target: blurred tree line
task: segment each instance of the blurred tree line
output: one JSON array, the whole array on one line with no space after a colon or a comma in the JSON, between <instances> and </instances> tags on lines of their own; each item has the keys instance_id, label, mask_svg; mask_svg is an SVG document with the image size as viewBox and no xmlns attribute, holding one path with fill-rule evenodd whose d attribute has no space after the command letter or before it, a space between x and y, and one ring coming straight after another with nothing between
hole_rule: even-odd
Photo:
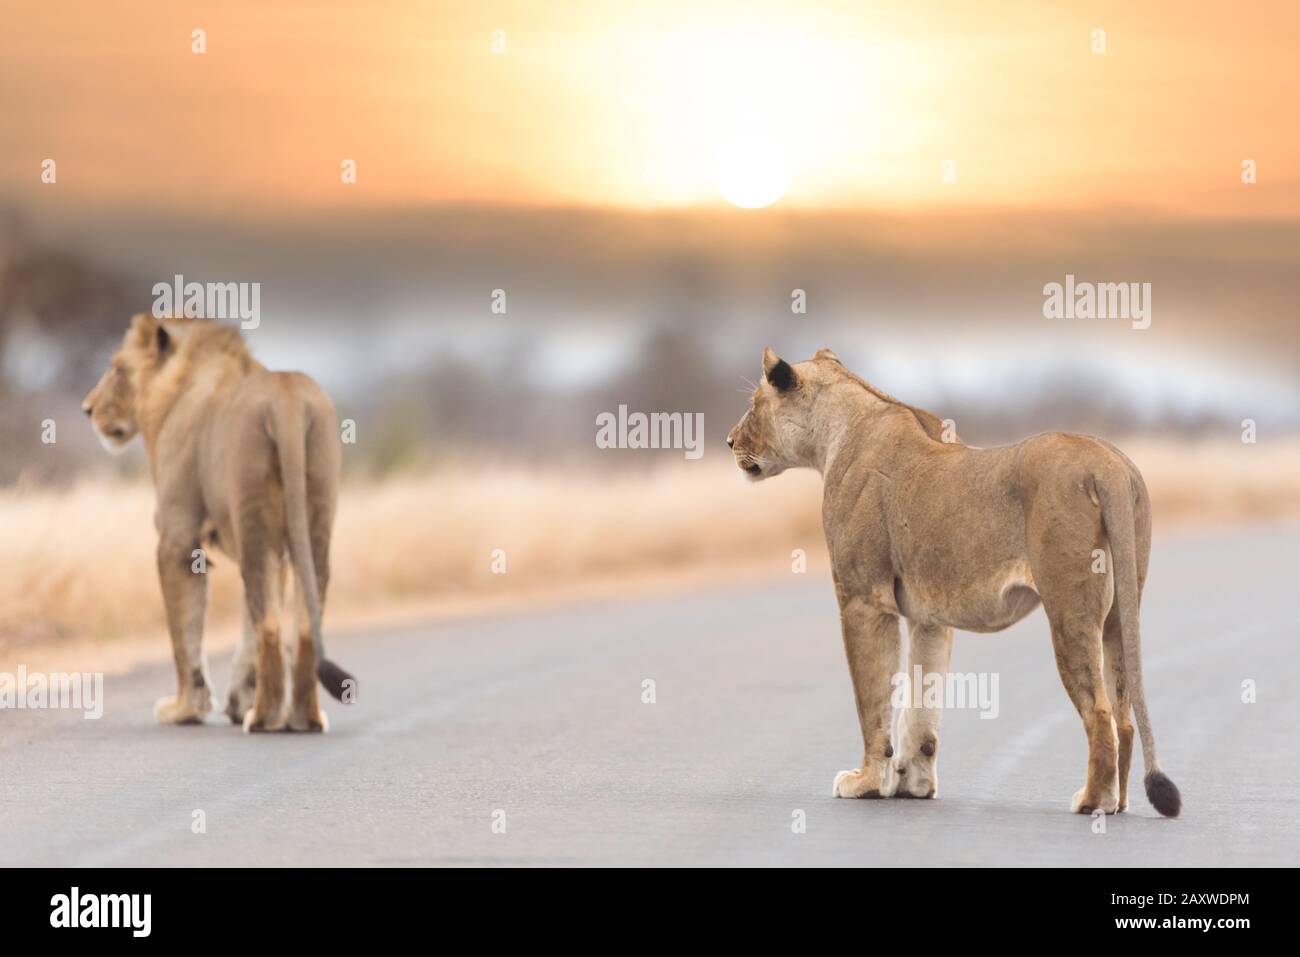
<instances>
[{"instance_id":1,"label":"blurred tree line","mask_svg":"<svg viewBox=\"0 0 1300 957\"><path fill-rule=\"evenodd\" d=\"M14 214L0 215L0 450L0 484L22 480L41 482L73 474L97 444L80 419L79 400L99 377L108 347L121 335L126 317L146 306L139 296L142 284L98 266L75 252L36 241L24 220ZM55 422L54 442L46 442L49 421Z\"/></svg>"},{"instance_id":2,"label":"blurred tree line","mask_svg":"<svg viewBox=\"0 0 1300 957\"><path fill-rule=\"evenodd\" d=\"M820 345L835 345L836 327L818 330L792 327L786 306L738 315L724 275L698 256L672 251L627 266L642 280L644 295L620 301L599 300L594 321L605 323L629 344L595 379L574 380L550 323L564 323L569 309L593 311L578 288L557 287L547 313L530 316L488 350L434 351L434 358L404 375L383 367L351 389L331 387L341 417L357 421L358 439L344 457L348 471L379 476L458 461L641 468L653 462L682 461L682 450L597 450L596 417L626 404L630 411L703 413L705 459L728 458L724 436L748 405L749 382L758 379L761 348L806 339L804 356ZM64 482L87 470L135 475L144 467L139 442L117 459L103 453L80 411L80 400L98 379L131 314L151 307L152 280L112 270L69 248L39 242L17 217L0 213L0 484ZM1232 418L1153 404L1145 410L1082 368L1011 392L978 389L953 392L940 382L921 404L942 418L953 418L964 441L985 446L1053 428L1121 437L1136 431L1220 432ZM415 303L428 319L415 333L437 343L448 334L445 311L459 289L444 282L387 293L383 274L346 280L348 295L331 318L300 293L281 296L276 312L292 322L311 323L303 335L328 337L335 321L383 324ZM854 370L877 382L870 351L849 361ZM315 274L328 281L330 268L315 262L306 286ZM55 443L44 442L51 420L57 429Z\"/></svg>"}]
</instances>

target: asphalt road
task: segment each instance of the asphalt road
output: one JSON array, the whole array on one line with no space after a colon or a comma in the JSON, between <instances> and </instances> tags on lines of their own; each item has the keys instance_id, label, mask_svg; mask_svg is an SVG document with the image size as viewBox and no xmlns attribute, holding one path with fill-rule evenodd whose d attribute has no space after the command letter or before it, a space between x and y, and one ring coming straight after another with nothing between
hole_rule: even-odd
<instances>
[{"instance_id":1,"label":"asphalt road","mask_svg":"<svg viewBox=\"0 0 1300 957\"><path fill-rule=\"evenodd\" d=\"M331 654L360 678L360 701L349 709L330 701L330 734L245 736L222 718L199 728L160 728L151 717L153 699L172 690L169 663L107 679L105 716L96 722L59 710L0 712L0 862L37 865L1069 865L1296 864L1300 857L1300 664L1300 606L1296 603L1300 529L1291 526L1158 539L1143 609L1146 684L1163 765L1182 790L1185 811L1179 820L1161 820L1134 786L1129 813L1108 819L1104 835L1067 809L1086 764L1083 730L1059 682L1042 611L999 636L956 635L953 669L999 675L999 715L990 721L971 709L944 715L938 801L846 801L830 797L835 772L856 765L860 746L830 582L817 575L773 584L452 622L364 635L330 635ZM1244 679L1257 682L1257 703L1241 702ZM655 704L642 703L644 679L655 681ZM206 832L193 833L194 811L202 811ZM228 662L213 667L221 691ZM791 828L801 810L807 831Z\"/></svg>"}]
</instances>

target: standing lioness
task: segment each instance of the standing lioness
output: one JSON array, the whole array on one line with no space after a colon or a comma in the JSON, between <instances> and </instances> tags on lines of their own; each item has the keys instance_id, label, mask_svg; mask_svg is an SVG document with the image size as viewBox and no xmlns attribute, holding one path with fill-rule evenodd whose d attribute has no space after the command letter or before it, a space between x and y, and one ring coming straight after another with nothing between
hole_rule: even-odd
<instances>
[{"instance_id":1,"label":"standing lioness","mask_svg":"<svg viewBox=\"0 0 1300 957\"><path fill-rule=\"evenodd\" d=\"M1007 447L980 449L963 445L930 413L902 404L849 372L829 349L793 366L768 349L763 356L764 381L754 392L751 408L727 437L740 468L756 481L795 467L816 468L824 479L823 520L864 746L861 767L836 775L832 791L837 797L936 796L939 709L909 708L901 716L897 757L890 740L892 678L900 661L899 617L908 618L911 666L927 674L947 672L953 628L986 633L1007 628L1042 603L1049 620L1060 676L1085 725L1089 755L1085 785L1073 797L1074 812L1125 810L1133 738L1132 709L1141 736L1147 797L1163 816L1179 814L1180 792L1158 765L1141 679L1138 611L1150 550L1150 509L1144 482L1133 463L1111 445L1085 436L1049 432ZM1094 550L1104 551L1104 568L1094 559Z\"/></svg>"},{"instance_id":2,"label":"standing lioness","mask_svg":"<svg viewBox=\"0 0 1300 957\"><path fill-rule=\"evenodd\" d=\"M244 637L235 655L226 714L247 731L279 730L322 731L328 726L316 696L316 676L339 699L352 678L325 658L321 634L321 611L329 575L329 542L336 505L341 446L333 405L317 383L301 373L270 372L251 356L238 329L201 320L157 319L144 313L135 316L107 371L82 404L106 448L118 451L138 433L143 434L156 491L157 561L177 672L178 694L156 702L155 715L164 723L199 723L211 709L210 679L201 646L207 586L200 548L214 544L238 562L245 591ZM278 625L287 566L295 571L297 642L293 652L291 701L285 702L285 672Z\"/></svg>"}]
</instances>

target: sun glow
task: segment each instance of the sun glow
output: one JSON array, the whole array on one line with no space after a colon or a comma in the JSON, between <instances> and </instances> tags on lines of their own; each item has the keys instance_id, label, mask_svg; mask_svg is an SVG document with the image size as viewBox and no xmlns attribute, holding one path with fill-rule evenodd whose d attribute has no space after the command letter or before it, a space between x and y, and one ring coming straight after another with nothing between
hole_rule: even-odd
<instances>
[{"instance_id":1,"label":"sun glow","mask_svg":"<svg viewBox=\"0 0 1300 957\"><path fill-rule=\"evenodd\" d=\"M77 169L78 193L41 191L42 201L73 210L80 199L217 212L440 203L661 208L752 204L790 175L776 209L900 210L1051 205L1094 209L1108 204L1230 216L1296 216L1300 201L1296 178L1268 173L1300 168L1300 127L1274 122L1296 101L1295 0L1265 0L1241 18L1230 5L1190 18L1174 0L1107 5L1108 53L1091 51L1097 17L1084 5L958 0L893 4L811 0L567 0L562 4L501 0L488 4L388 4L383 18L345 0L316 0L311 24L273 4L214 4L206 16L209 36L240 37L220 50L220 69L194 69L185 11L169 0L138 0L150 14L124 19L113 4L86 4L69 20L58 5L19 0L17 16L6 17L6 70L1 70L0 183L28 181L28 142ZM149 164L145 136L121 133L121 118L177 116L171 164ZM137 68L144 49L170 77L164 88L142 82ZM339 189L339 169L321 157L352 158L359 166L357 189ZM13 94L15 87L44 91L66 106L52 128L45 98ZM1244 189L1237 166L1246 156L1260 160L1260 182ZM774 144L734 158L728 144L747 137ZM74 50L82 70L66 68Z\"/></svg>"},{"instance_id":2,"label":"sun glow","mask_svg":"<svg viewBox=\"0 0 1300 957\"><path fill-rule=\"evenodd\" d=\"M714 181L719 194L729 202L740 208L755 209L769 206L783 196L790 184L791 174L782 145L773 138L753 134L746 136L738 136L720 146L715 155Z\"/></svg>"},{"instance_id":3,"label":"sun glow","mask_svg":"<svg viewBox=\"0 0 1300 957\"><path fill-rule=\"evenodd\" d=\"M854 196L891 188L880 176L902 162L897 157L915 148L924 130L923 113L910 105L919 66L899 42L840 21L832 9L746 7L729 16L682 15L669 24L620 21L593 24L583 37L570 39L574 56L589 61L580 72L609 79L599 101L590 100L588 90L577 95L599 114L583 113L584 126L618 130L619 136L603 152L587 187L617 194L624 203L653 206L718 202L718 196L737 206L757 209L789 195L792 202L838 204ZM932 85L935 67L918 78ZM590 150L590 139L574 147ZM618 35L618 43L597 39Z\"/></svg>"}]
</instances>

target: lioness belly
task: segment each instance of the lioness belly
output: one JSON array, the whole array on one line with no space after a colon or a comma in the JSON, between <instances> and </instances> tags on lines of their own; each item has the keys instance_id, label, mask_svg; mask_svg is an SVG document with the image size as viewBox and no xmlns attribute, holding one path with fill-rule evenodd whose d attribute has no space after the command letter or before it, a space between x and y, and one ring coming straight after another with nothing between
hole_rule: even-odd
<instances>
[{"instance_id":1,"label":"lioness belly","mask_svg":"<svg viewBox=\"0 0 1300 957\"><path fill-rule=\"evenodd\" d=\"M898 579L895 588L895 598L899 609L906 618L919 623L941 625L974 632L995 632L1006 628L1022 619L1038 607L1040 601L1027 563L1016 562L991 574L969 578L956 587L946 585L941 587L919 580Z\"/></svg>"}]
</instances>

